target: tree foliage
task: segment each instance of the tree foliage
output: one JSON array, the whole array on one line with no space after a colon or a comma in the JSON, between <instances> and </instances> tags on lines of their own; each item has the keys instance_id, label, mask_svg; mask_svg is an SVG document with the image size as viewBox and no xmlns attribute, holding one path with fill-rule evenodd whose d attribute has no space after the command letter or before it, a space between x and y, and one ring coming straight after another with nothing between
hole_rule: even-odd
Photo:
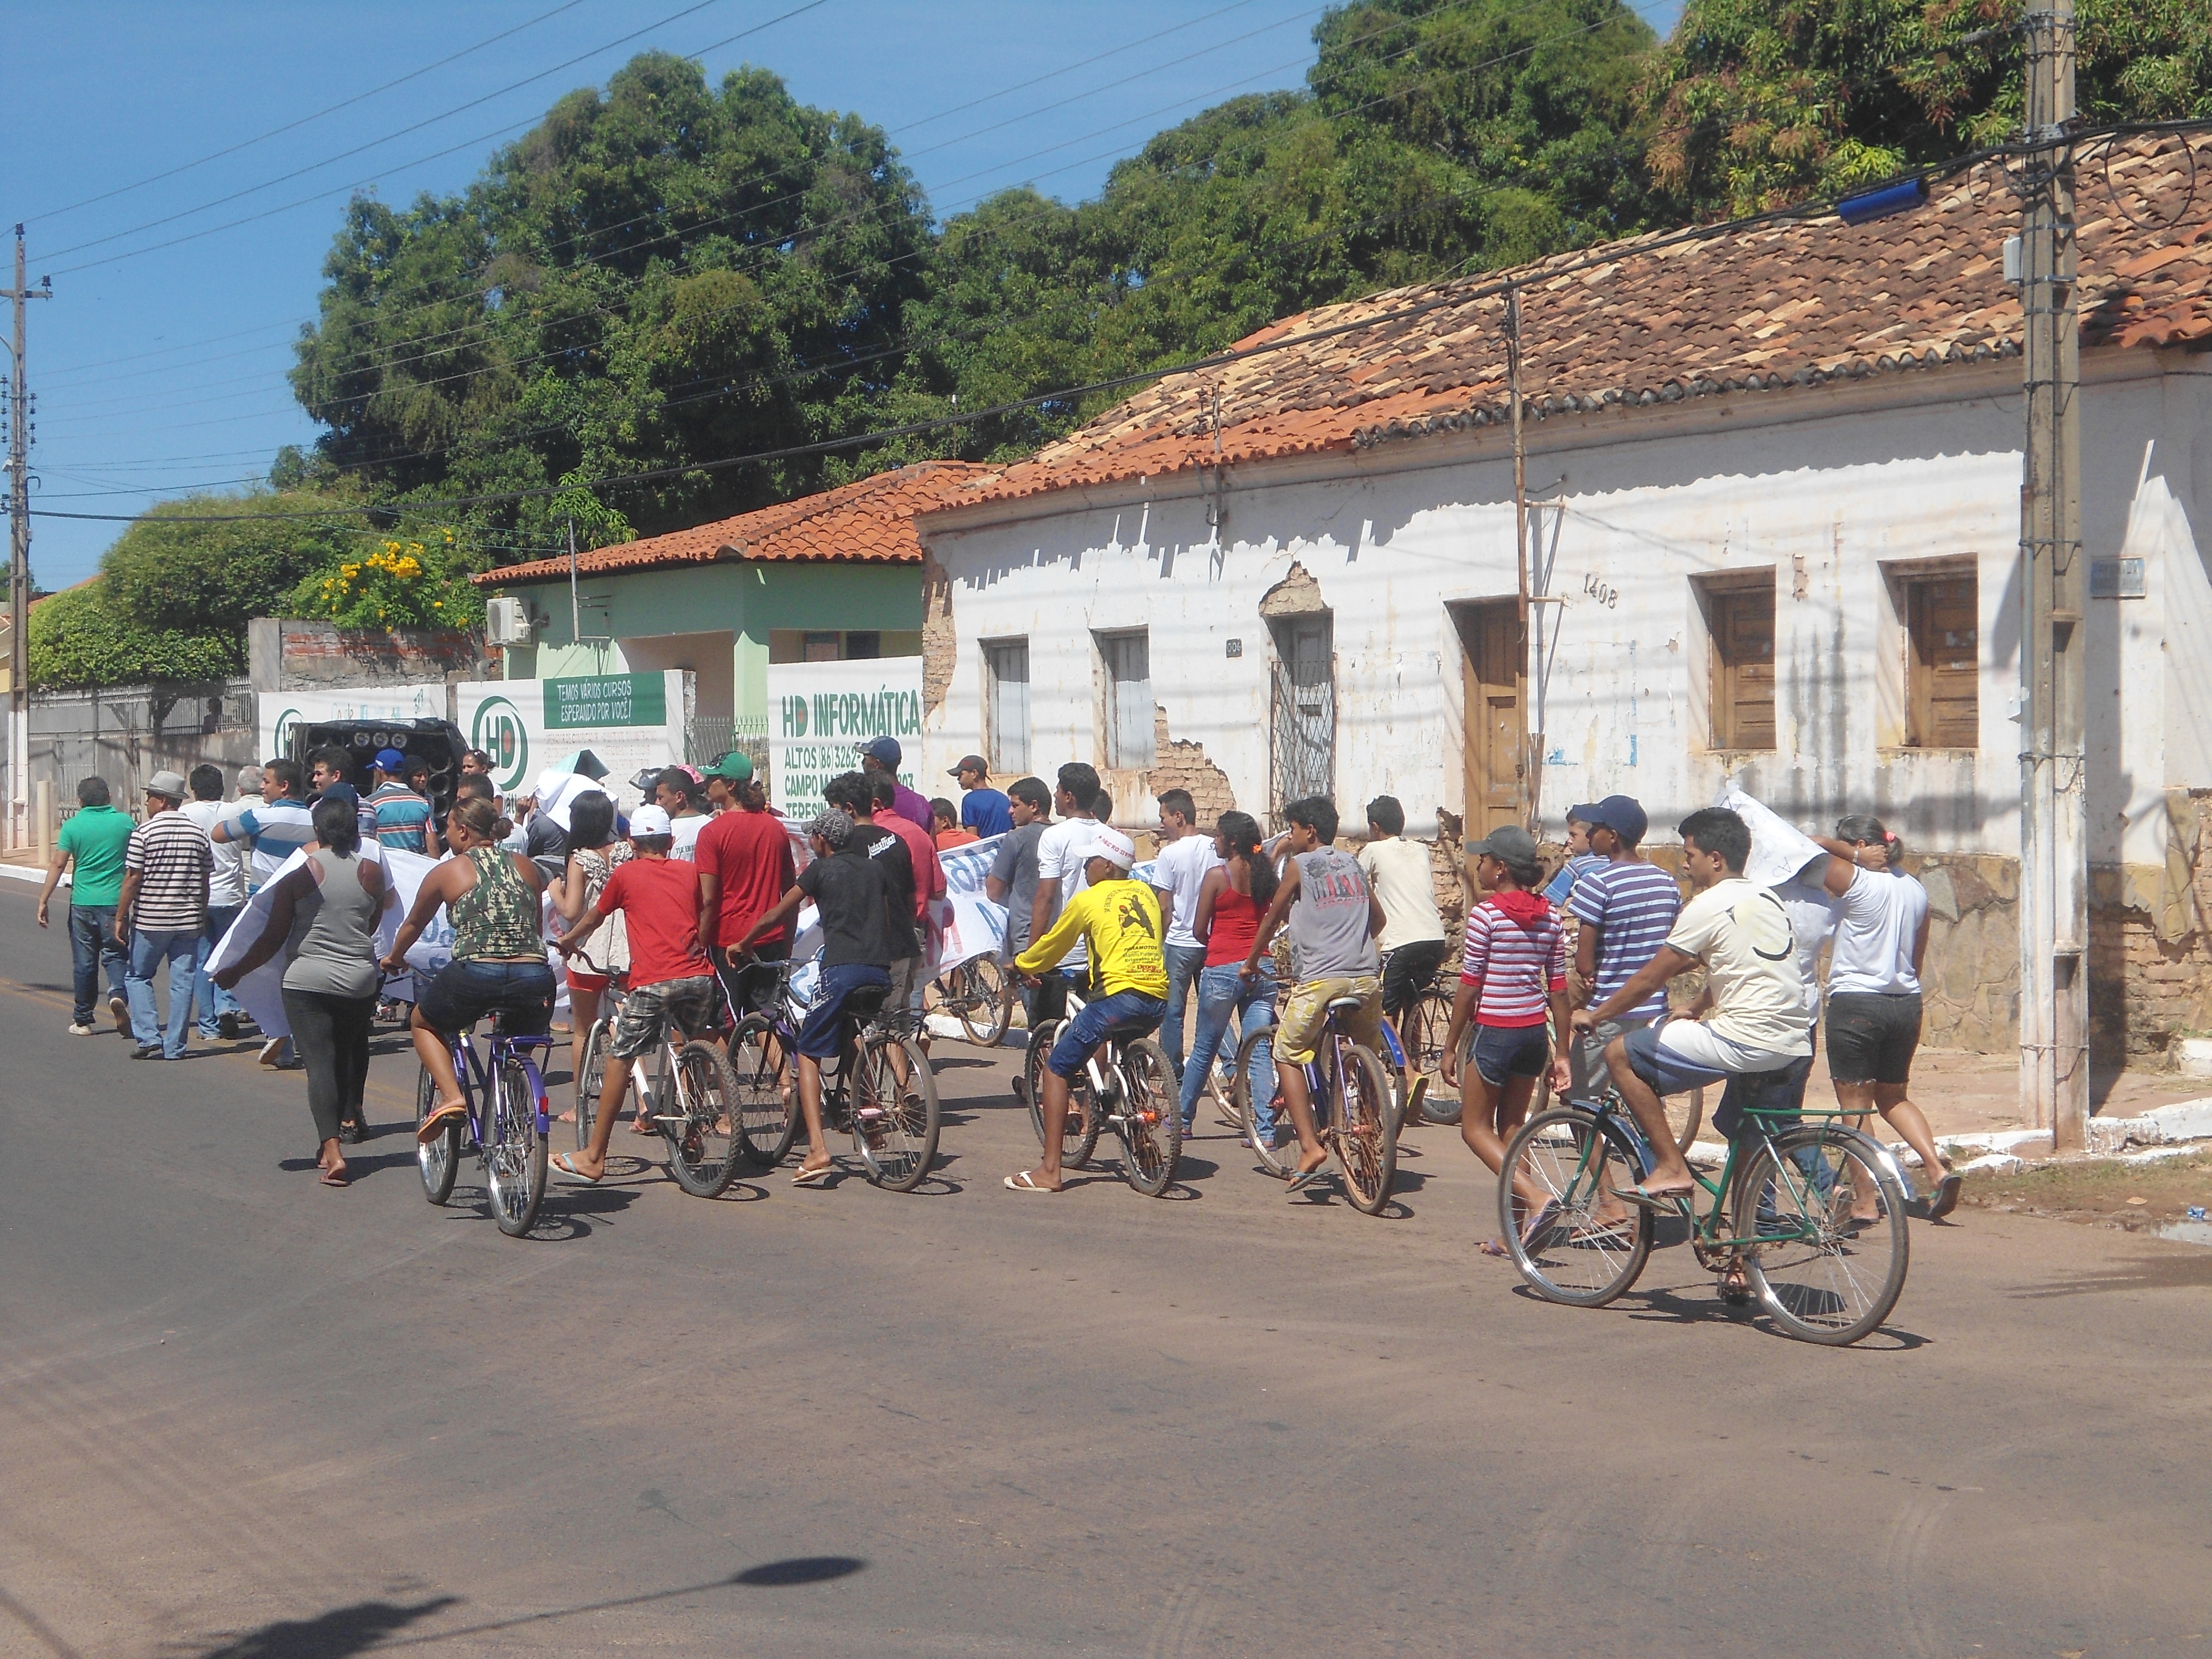
<instances>
[{"instance_id":1,"label":"tree foliage","mask_svg":"<svg viewBox=\"0 0 2212 1659\"><path fill-rule=\"evenodd\" d=\"M37 690L92 687L164 681L208 681L226 678L244 665L243 641L221 634L149 628L115 607L108 579L102 577L40 599L31 612L26 643L30 684Z\"/></svg>"}]
</instances>

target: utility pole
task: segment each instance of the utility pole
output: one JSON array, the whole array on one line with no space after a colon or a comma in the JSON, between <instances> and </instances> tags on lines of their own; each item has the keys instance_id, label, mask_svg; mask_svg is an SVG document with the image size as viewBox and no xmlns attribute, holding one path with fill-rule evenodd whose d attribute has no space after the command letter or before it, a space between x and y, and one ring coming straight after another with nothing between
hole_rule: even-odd
<instances>
[{"instance_id":1,"label":"utility pole","mask_svg":"<svg viewBox=\"0 0 2212 1659\"><path fill-rule=\"evenodd\" d=\"M9 392L9 437L7 465L10 527L9 704L9 766L6 843L12 851L30 845L28 763L27 617L30 592L29 560L30 539L27 465L32 421L26 366L27 300L51 297L50 279L33 290L27 283L24 226L15 225L14 283L6 296L12 301L13 319Z\"/></svg>"},{"instance_id":2,"label":"utility pole","mask_svg":"<svg viewBox=\"0 0 2212 1659\"><path fill-rule=\"evenodd\" d=\"M2084 1146L2089 1112L2084 633L2085 575L2081 529L2079 362L2074 174L2070 127L2075 114L2075 25L2074 0L2033 0L2024 17L2027 149L2021 275L2026 435L2022 498L2022 649L2021 1066L2023 1099L2061 1151Z\"/></svg>"},{"instance_id":3,"label":"utility pole","mask_svg":"<svg viewBox=\"0 0 2212 1659\"><path fill-rule=\"evenodd\" d=\"M1509 283L1505 295L1505 325L1516 553L1516 617L1520 632L1522 682L1520 690L1521 753L1518 757L1523 791L1524 826L1533 836L1540 834L1541 733L1531 732L1529 698L1540 671L1532 657L1531 591L1525 444L1522 308L1519 285Z\"/></svg>"}]
</instances>

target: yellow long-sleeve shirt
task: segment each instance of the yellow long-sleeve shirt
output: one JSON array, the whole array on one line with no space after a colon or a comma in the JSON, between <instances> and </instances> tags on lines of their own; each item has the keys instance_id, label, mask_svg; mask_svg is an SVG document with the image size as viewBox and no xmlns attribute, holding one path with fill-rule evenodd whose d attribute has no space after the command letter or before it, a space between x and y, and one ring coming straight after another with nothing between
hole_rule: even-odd
<instances>
[{"instance_id":1,"label":"yellow long-sleeve shirt","mask_svg":"<svg viewBox=\"0 0 2212 1659\"><path fill-rule=\"evenodd\" d=\"M1158 999L1167 995L1168 982L1162 947L1161 912L1152 890L1134 879L1121 878L1089 887L1072 899L1051 928L1018 957L1014 966L1024 974L1036 975L1058 963L1073 947L1079 935L1088 944L1094 981L1103 996L1130 990Z\"/></svg>"}]
</instances>

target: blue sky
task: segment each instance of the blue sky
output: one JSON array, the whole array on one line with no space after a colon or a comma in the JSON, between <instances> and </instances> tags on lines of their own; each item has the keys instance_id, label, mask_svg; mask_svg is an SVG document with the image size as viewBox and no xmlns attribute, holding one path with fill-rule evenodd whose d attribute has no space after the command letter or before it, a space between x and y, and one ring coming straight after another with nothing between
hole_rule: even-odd
<instances>
[{"instance_id":1,"label":"blue sky","mask_svg":"<svg viewBox=\"0 0 2212 1659\"><path fill-rule=\"evenodd\" d=\"M824 0L791 17L807 0L378 0L375 4L235 0L73 0L64 5L12 5L0 88L10 113L8 161L0 171L0 226L27 221L31 279L53 273L55 299L32 306L30 363L38 403L34 508L125 514L193 487L244 488L281 445L315 437L282 379L300 323L313 316L322 262L350 186L369 182L388 201L462 188L497 145L520 133L563 91L599 82L641 49L700 54L710 77L748 60L776 70L802 101L854 112L889 129L943 218L993 190L1027 181L1069 201L1095 193L1110 165L1158 130L1230 95L1299 83L1314 55L1310 33L1323 8L1307 0ZM121 525L35 518L33 569L42 586L60 587L90 574ZM511 30L507 38L263 142L247 142ZM1663 29L1680 0L1647 0L1637 9Z\"/></svg>"}]
</instances>

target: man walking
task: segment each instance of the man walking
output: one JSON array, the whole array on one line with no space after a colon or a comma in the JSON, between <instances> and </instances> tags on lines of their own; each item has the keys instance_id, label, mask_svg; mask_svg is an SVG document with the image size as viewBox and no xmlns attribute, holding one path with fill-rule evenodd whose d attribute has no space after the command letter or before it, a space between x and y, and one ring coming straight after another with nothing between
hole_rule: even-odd
<instances>
[{"instance_id":1,"label":"man walking","mask_svg":"<svg viewBox=\"0 0 2212 1659\"><path fill-rule=\"evenodd\" d=\"M1065 908L1085 886L1091 844L1101 830L1095 811L1101 792L1097 770L1086 763L1071 762L1060 767L1053 803L1060 817L1039 839L1036 855L1037 879L1031 903L1030 939L1040 939L1049 931ZM1042 975L1029 1008L1032 1030L1042 1020L1065 1018L1066 986L1071 980L1079 983L1088 975L1089 961L1086 946L1079 938L1060 960L1057 974Z\"/></svg>"},{"instance_id":2,"label":"man walking","mask_svg":"<svg viewBox=\"0 0 2212 1659\"><path fill-rule=\"evenodd\" d=\"M113 922L115 939L130 951L126 986L137 1059L181 1060L192 1011L194 976L203 959L213 859L210 836L180 810L186 793L185 780L171 770L155 773L147 788L148 817L127 837L125 877ZM165 1037L154 999L153 977L165 960L168 964L169 1011Z\"/></svg>"},{"instance_id":3,"label":"man walking","mask_svg":"<svg viewBox=\"0 0 2212 1659\"><path fill-rule=\"evenodd\" d=\"M981 839L1006 833L1013 827L1009 795L990 786L987 761L981 757L972 754L963 757L951 771L963 792L959 808L959 823Z\"/></svg>"},{"instance_id":4,"label":"man walking","mask_svg":"<svg viewBox=\"0 0 2212 1659\"><path fill-rule=\"evenodd\" d=\"M860 757L860 769L872 777L879 774L890 777L894 787L893 811L927 836L933 833L933 817L927 799L897 781L896 773L902 759L902 750L896 739L885 734L855 747Z\"/></svg>"},{"instance_id":5,"label":"man walking","mask_svg":"<svg viewBox=\"0 0 2212 1659\"><path fill-rule=\"evenodd\" d=\"M701 929L731 1002L740 1015L765 1008L773 1000L777 981L771 973L747 974L734 947L796 883L795 859L787 827L750 786L754 769L748 757L732 751L708 770L708 793L720 809L701 832L694 851L700 879ZM792 931L781 926L763 931L749 946L750 957L760 962L781 962L789 958Z\"/></svg>"},{"instance_id":6,"label":"man walking","mask_svg":"<svg viewBox=\"0 0 2212 1659\"><path fill-rule=\"evenodd\" d=\"M1009 792L1012 829L1000 843L985 884L986 897L1007 908L1001 958L1009 966L1030 941L1033 906L1039 875L1037 848L1050 822L1051 793L1039 778L1024 777L1013 782ZM1024 999L1033 1025L1036 1018L1036 994L1024 989Z\"/></svg>"},{"instance_id":7,"label":"man walking","mask_svg":"<svg viewBox=\"0 0 2212 1659\"><path fill-rule=\"evenodd\" d=\"M72 955L74 1003L70 1035L90 1036L101 968L106 965L110 1014L118 1034L130 1035L129 1006L125 989L125 954L114 937L113 924L123 883L125 850L133 826L130 816L113 808L106 781L96 775L81 780L77 790L79 811L63 825L38 903L36 919L41 929L48 926L50 898L66 867L74 860L69 927Z\"/></svg>"},{"instance_id":8,"label":"man walking","mask_svg":"<svg viewBox=\"0 0 2212 1659\"><path fill-rule=\"evenodd\" d=\"M1185 1010L1192 986L1205 966L1206 949L1192 931L1200 890L1208 873L1221 864L1212 834L1197 831L1194 799L1187 790L1174 787L1157 797L1163 844L1155 859L1153 888L1167 926L1163 947L1167 977L1166 1011L1158 1036L1179 1080L1185 1051L1183 1030Z\"/></svg>"},{"instance_id":9,"label":"man walking","mask_svg":"<svg viewBox=\"0 0 2212 1659\"><path fill-rule=\"evenodd\" d=\"M210 835L216 846L240 842L249 849L248 866L257 888L272 879L294 852L315 838L311 811L301 797L301 771L297 763L282 758L270 761L262 769L261 803L233 817L227 817Z\"/></svg>"},{"instance_id":10,"label":"man walking","mask_svg":"<svg viewBox=\"0 0 2212 1659\"><path fill-rule=\"evenodd\" d=\"M193 996L198 1033L204 1042L238 1036L241 1006L230 992L215 985L207 970L207 963L248 899L245 848L233 842L218 848L212 844L213 830L224 820L223 775L219 768L206 763L194 768L187 781L192 797L180 811L210 838L211 870L205 927L194 973ZM257 784L260 772L248 769Z\"/></svg>"},{"instance_id":11,"label":"man walking","mask_svg":"<svg viewBox=\"0 0 2212 1659\"><path fill-rule=\"evenodd\" d=\"M1674 878L1643 859L1638 849L1649 822L1644 809L1631 797L1615 795L1596 803L1573 806L1570 817L1587 825L1589 850L1605 861L1579 876L1570 892L1566 906L1581 923L1575 945L1575 968L1583 1004L1603 1004L1657 956L1674 924L1682 901ZM1572 1098L1590 1098L1607 1074L1604 1054L1608 1042L1665 1017L1668 1003L1662 988L1656 984L1636 1003L1622 1006L1598 1025L1579 1032L1570 1050Z\"/></svg>"}]
</instances>

